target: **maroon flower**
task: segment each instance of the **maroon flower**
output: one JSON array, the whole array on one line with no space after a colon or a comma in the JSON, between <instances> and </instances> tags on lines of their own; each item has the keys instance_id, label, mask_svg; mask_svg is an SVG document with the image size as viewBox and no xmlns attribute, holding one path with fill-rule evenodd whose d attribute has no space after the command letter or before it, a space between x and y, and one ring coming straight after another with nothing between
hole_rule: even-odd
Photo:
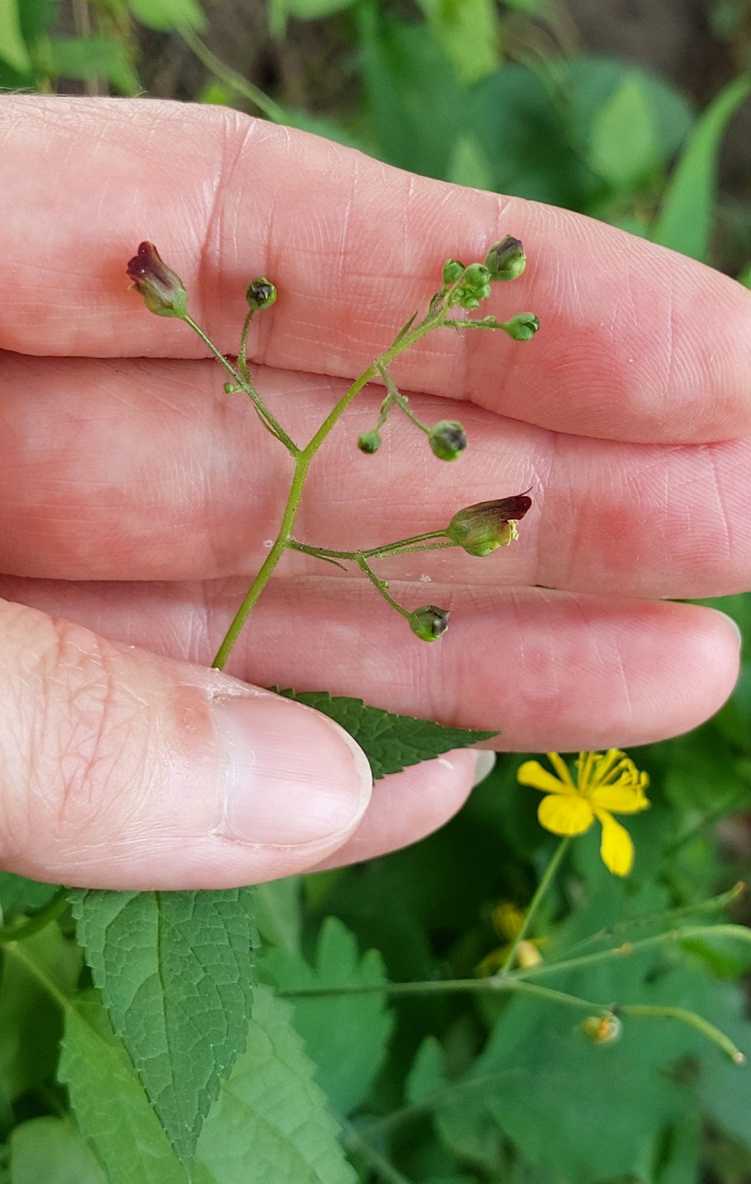
<instances>
[{"instance_id":1,"label":"maroon flower","mask_svg":"<svg viewBox=\"0 0 751 1184\"><path fill-rule=\"evenodd\" d=\"M515 523L527 513L533 501L526 493L505 498L473 504L457 512L452 519L446 532L451 540L470 554L477 556L486 556L498 548L507 545L517 537Z\"/></svg>"},{"instance_id":2,"label":"maroon flower","mask_svg":"<svg viewBox=\"0 0 751 1184\"><path fill-rule=\"evenodd\" d=\"M154 244L149 242L143 242L139 245L137 253L127 264L127 274L143 298L148 309L157 315L177 317L183 317L187 310L187 293L180 277L163 262Z\"/></svg>"}]
</instances>

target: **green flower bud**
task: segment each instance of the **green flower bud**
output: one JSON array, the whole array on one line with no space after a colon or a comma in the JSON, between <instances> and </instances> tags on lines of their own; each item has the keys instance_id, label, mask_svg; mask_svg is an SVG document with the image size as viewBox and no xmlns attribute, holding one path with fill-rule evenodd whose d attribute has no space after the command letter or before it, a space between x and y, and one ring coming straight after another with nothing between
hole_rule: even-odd
<instances>
[{"instance_id":1,"label":"green flower bud","mask_svg":"<svg viewBox=\"0 0 751 1184\"><path fill-rule=\"evenodd\" d=\"M614 1013L610 1012L599 1016L589 1016L581 1023L581 1030L594 1045L607 1045L615 1042L620 1038L622 1031L622 1025L620 1020Z\"/></svg>"},{"instance_id":2,"label":"green flower bud","mask_svg":"<svg viewBox=\"0 0 751 1184\"><path fill-rule=\"evenodd\" d=\"M143 298L147 308L156 315L172 317L183 317L187 310L187 293L181 278L163 262L154 244L149 242L143 242L139 245L137 253L127 264L127 274Z\"/></svg>"},{"instance_id":3,"label":"green flower bud","mask_svg":"<svg viewBox=\"0 0 751 1184\"><path fill-rule=\"evenodd\" d=\"M526 257L521 240L509 235L491 247L485 259L485 265L489 272L492 281L499 281L514 280L523 274L526 266Z\"/></svg>"},{"instance_id":4,"label":"green flower bud","mask_svg":"<svg viewBox=\"0 0 751 1184\"><path fill-rule=\"evenodd\" d=\"M500 547L508 545L518 537L516 522L526 514L532 503L531 499L526 493L502 499L477 503L462 509L455 514L446 531L447 536L469 554L480 557L487 556Z\"/></svg>"},{"instance_id":5,"label":"green flower bud","mask_svg":"<svg viewBox=\"0 0 751 1184\"><path fill-rule=\"evenodd\" d=\"M246 291L246 298L251 310L258 311L267 308L275 303L278 293L275 284L266 277L262 276L254 279L249 285Z\"/></svg>"},{"instance_id":6,"label":"green flower bud","mask_svg":"<svg viewBox=\"0 0 751 1184\"><path fill-rule=\"evenodd\" d=\"M431 605L415 609L409 616L409 623L413 632L424 641L431 642L441 637L448 629L449 611Z\"/></svg>"},{"instance_id":7,"label":"green flower bud","mask_svg":"<svg viewBox=\"0 0 751 1184\"><path fill-rule=\"evenodd\" d=\"M477 308L481 302L490 295L491 285L491 278L489 270L483 263L473 263L466 268L464 276L460 285L452 295L450 303L471 310Z\"/></svg>"},{"instance_id":8,"label":"green flower bud","mask_svg":"<svg viewBox=\"0 0 751 1184\"><path fill-rule=\"evenodd\" d=\"M465 266L461 261L450 259L444 263L442 277L444 285L448 286L456 282L465 270Z\"/></svg>"},{"instance_id":9,"label":"green flower bud","mask_svg":"<svg viewBox=\"0 0 751 1184\"><path fill-rule=\"evenodd\" d=\"M520 341L527 341L533 338L540 328L540 323L538 317L532 313L520 313L504 324L507 333L515 340Z\"/></svg>"},{"instance_id":10,"label":"green flower bud","mask_svg":"<svg viewBox=\"0 0 751 1184\"><path fill-rule=\"evenodd\" d=\"M367 454L373 454L378 451L382 442L380 434L377 431L374 430L361 434L358 440L358 448L363 452Z\"/></svg>"},{"instance_id":11,"label":"green flower bud","mask_svg":"<svg viewBox=\"0 0 751 1184\"><path fill-rule=\"evenodd\" d=\"M430 446L435 456L442 460L449 461L457 459L459 455L467 446L467 437L461 424L457 421L449 421L443 420L435 424L431 429L429 435Z\"/></svg>"}]
</instances>

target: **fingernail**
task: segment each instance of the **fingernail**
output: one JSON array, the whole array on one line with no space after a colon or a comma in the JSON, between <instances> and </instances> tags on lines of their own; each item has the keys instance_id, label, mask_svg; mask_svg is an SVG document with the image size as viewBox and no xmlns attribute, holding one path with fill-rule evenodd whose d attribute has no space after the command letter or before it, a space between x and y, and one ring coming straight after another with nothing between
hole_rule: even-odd
<instances>
[{"instance_id":1,"label":"fingernail","mask_svg":"<svg viewBox=\"0 0 751 1184\"><path fill-rule=\"evenodd\" d=\"M473 784L473 788L482 782L490 773L494 767L496 762L496 754L491 751L483 750L477 753L477 758Z\"/></svg>"},{"instance_id":2,"label":"fingernail","mask_svg":"<svg viewBox=\"0 0 751 1184\"><path fill-rule=\"evenodd\" d=\"M227 838L259 845L299 846L345 834L357 824L370 798L373 777L366 757L352 737L330 719L299 703L270 695L250 697L238 696L215 699L213 707L217 738L222 748L226 771L224 809L221 832Z\"/></svg>"}]
</instances>

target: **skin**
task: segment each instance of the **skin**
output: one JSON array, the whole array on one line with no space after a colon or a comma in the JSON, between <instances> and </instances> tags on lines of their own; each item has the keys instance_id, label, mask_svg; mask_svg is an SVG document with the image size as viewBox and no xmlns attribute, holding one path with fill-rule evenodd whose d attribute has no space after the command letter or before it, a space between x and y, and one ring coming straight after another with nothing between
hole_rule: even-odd
<instances>
[{"instance_id":1,"label":"skin","mask_svg":"<svg viewBox=\"0 0 751 1184\"><path fill-rule=\"evenodd\" d=\"M731 594L751 587L751 523L746 509L751 465L751 292L695 262L568 212L410 176L335 145L221 109L158 102L17 97L2 100L0 136L4 164L0 217L5 296L0 329L0 830L1 866L45 879L112 887L221 887L364 858L411 842L448 819L476 779L475 753L454 753L371 786L361 757L323 717L251 689L276 684L358 695L377 705L458 725L501 729L499 749L534 750L634 746L693 728L721 707L738 677L739 638L730 620L711 610L666 600ZM523 239L530 264L522 279L496 287L486 310L502 317L533 309L543 324L536 341L522 345L495 334L435 333L393 368L421 420L461 419L471 444L456 464L441 464L405 420L389 423L379 455L364 458L354 441L374 423L383 388L366 389L313 464L298 533L307 542L350 549L442 526L461 505L531 489L533 504L514 547L482 560L456 552L401 557L378 566L409 606L431 602L454 610L449 634L431 647L419 642L363 581L298 554L286 556L223 675L205 669L272 535L289 478L289 457L263 431L243 398L222 393L223 377L185 326L148 314L123 271L140 240L148 237L187 284L192 312L224 351L236 350L248 279L265 272L279 285L280 299L253 327L249 353L258 385L294 439L310 436L338 395L436 288L444 258L478 259L505 232Z\"/></svg>"}]
</instances>

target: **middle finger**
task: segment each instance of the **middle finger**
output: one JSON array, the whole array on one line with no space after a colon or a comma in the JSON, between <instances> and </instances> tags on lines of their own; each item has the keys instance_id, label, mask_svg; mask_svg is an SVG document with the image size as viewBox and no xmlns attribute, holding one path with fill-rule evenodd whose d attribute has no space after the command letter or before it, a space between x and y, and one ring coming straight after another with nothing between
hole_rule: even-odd
<instances>
[{"instance_id":1,"label":"middle finger","mask_svg":"<svg viewBox=\"0 0 751 1184\"><path fill-rule=\"evenodd\" d=\"M366 390L333 434L312 469L296 534L306 542L344 549L372 546L445 525L460 506L532 488L533 503L517 545L482 562L459 551L404 556L381 565L385 574L468 583L538 584L570 590L645 596L695 597L730 593L747 588L751 574L751 526L743 506L751 470L751 440L674 446L624 444L555 433L471 406L425 396L412 396L413 407L425 422L460 417L468 431L469 449L454 465L434 459L423 435L393 411L379 455L365 458L356 448L357 435L372 425L384 392L375 386ZM243 395L225 396L217 367L206 361L57 360L0 355L4 421L0 444L0 570L16 575L66 579L209 579L254 571L270 544L291 475L291 459L265 433ZM265 369L258 382L294 438L302 443L313 433L345 385L337 380ZM287 572L319 567L318 561L291 554L284 560Z\"/></svg>"}]
</instances>

